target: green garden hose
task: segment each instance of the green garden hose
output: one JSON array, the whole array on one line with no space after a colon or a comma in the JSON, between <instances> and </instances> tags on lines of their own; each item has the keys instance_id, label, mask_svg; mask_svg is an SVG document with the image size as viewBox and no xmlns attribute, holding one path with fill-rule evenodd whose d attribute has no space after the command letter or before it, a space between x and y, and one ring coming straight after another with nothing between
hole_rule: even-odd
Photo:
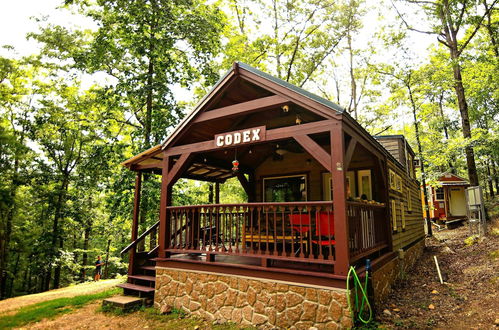
<instances>
[{"instance_id":1,"label":"green garden hose","mask_svg":"<svg viewBox=\"0 0 499 330\"><path fill-rule=\"evenodd\" d=\"M349 286L350 282L351 274L353 274L353 278L355 294L355 311L358 311L357 317L362 323L367 324L372 321L372 308L370 304L366 293L368 285L368 272L366 269L365 283L363 288L361 281L356 273L354 266L351 266L347 275L347 280L348 306L350 310L352 317L356 316L355 315L351 305L350 294L350 290ZM369 313L369 317L366 321L363 317L364 311L364 306L367 306ZM360 301L360 308L359 305L359 290L363 298Z\"/></svg>"}]
</instances>

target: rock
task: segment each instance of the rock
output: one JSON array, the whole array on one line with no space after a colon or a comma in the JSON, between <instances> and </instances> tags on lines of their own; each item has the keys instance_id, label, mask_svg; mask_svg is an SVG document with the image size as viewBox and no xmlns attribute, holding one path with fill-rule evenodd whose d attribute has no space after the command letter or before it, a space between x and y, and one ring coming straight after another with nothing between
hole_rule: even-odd
<instances>
[{"instance_id":1,"label":"rock","mask_svg":"<svg viewBox=\"0 0 499 330\"><path fill-rule=\"evenodd\" d=\"M311 327L307 330L320 330L316 327Z\"/></svg>"},{"instance_id":2,"label":"rock","mask_svg":"<svg viewBox=\"0 0 499 330\"><path fill-rule=\"evenodd\" d=\"M160 310L160 313L163 314L167 314L171 313L172 309L173 308L169 305L163 305Z\"/></svg>"},{"instance_id":3,"label":"rock","mask_svg":"<svg viewBox=\"0 0 499 330\"><path fill-rule=\"evenodd\" d=\"M432 304L431 304L427 307L431 310L434 310L435 308L436 307Z\"/></svg>"},{"instance_id":4,"label":"rock","mask_svg":"<svg viewBox=\"0 0 499 330\"><path fill-rule=\"evenodd\" d=\"M400 312L400 309L396 308L394 308L393 311L396 312Z\"/></svg>"},{"instance_id":5,"label":"rock","mask_svg":"<svg viewBox=\"0 0 499 330\"><path fill-rule=\"evenodd\" d=\"M495 325L498 326L499 326L499 318L497 319L495 319Z\"/></svg>"},{"instance_id":6,"label":"rock","mask_svg":"<svg viewBox=\"0 0 499 330\"><path fill-rule=\"evenodd\" d=\"M194 329L194 330L198 330L199 328L199 326L195 326Z\"/></svg>"},{"instance_id":7,"label":"rock","mask_svg":"<svg viewBox=\"0 0 499 330\"><path fill-rule=\"evenodd\" d=\"M441 252L443 253L450 254L455 254L455 252L447 246L445 246L442 250Z\"/></svg>"},{"instance_id":8,"label":"rock","mask_svg":"<svg viewBox=\"0 0 499 330\"><path fill-rule=\"evenodd\" d=\"M391 316L392 315L390 311L388 309L384 309L386 310L383 310L383 314L388 315L386 316Z\"/></svg>"}]
</instances>

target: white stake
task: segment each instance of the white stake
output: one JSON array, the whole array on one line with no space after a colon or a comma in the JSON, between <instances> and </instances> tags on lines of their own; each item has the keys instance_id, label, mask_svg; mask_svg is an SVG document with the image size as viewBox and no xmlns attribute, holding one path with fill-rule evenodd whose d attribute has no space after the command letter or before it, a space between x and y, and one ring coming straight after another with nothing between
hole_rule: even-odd
<instances>
[{"instance_id":1,"label":"white stake","mask_svg":"<svg viewBox=\"0 0 499 330\"><path fill-rule=\"evenodd\" d=\"M437 258L435 255L434 258L438 274L440 281L441 285L442 284L444 283L442 277L441 273L437 259Z\"/></svg>"}]
</instances>

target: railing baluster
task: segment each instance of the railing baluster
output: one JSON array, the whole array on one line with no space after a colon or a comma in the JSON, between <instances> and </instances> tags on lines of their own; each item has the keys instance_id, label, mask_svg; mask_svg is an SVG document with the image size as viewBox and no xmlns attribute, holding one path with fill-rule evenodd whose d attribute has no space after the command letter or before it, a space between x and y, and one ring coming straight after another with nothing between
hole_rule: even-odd
<instances>
[{"instance_id":1,"label":"railing baluster","mask_svg":"<svg viewBox=\"0 0 499 330\"><path fill-rule=\"evenodd\" d=\"M283 256L287 255L286 250L285 241L286 241L285 222L285 207L281 207L281 216L282 234L282 249L281 256Z\"/></svg>"},{"instance_id":2,"label":"railing baluster","mask_svg":"<svg viewBox=\"0 0 499 330\"><path fill-rule=\"evenodd\" d=\"M274 250L273 254L277 256L278 255L277 246L278 244L277 239L278 235L277 230L277 223L276 225L277 217L277 210L274 206L273 211L273 215L274 233L274 241L273 246L274 244Z\"/></svg>"}]
</instances>

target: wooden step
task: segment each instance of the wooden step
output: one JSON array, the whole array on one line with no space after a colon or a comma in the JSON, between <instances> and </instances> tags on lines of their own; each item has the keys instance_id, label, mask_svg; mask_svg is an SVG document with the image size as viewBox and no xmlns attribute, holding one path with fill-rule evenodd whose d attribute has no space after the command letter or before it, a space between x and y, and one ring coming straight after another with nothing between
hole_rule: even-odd
<instances>
[{"instance_id":1,"label":"wooden step","mask_svg":"<svg viewBox=\"0 0 499 330\"><path fill-rule=\"evenodd\" d=\"M146 281L155 282L155 278L154 276L142 275L129 275L128 278L131 279L141 280Z\"/></svg>"},{"instance_id":2,"label":"wooden step","mask_svg":"<svg viewBox=\"0 0 499 330\"><path fill-rule=\"evenodd\" d=\"M144 270L155 271L155 266L143 266L139 267L139 269Z\"/></svg>"},{"instance_id":3,"label":"wooden step","mask_svg":"<svg viewBox=\"0 0 499 330\"><path fill-rule=\"evenodd\" d=\"M118 308L124 311L131 311L138 307L145 305L146 301L146 299L145 298L141 298L128 296L114 296L116 297L111 297L103 300L102 306L111 306L115 308Z\"/></svg>"},{"instance_id":4,"label":"wooden step","mask_svg":"<svg viewBox=\"0 0 499 330\"><path fill-rule=\"evenodd\" d=\"M154 287L150 287L144 286L128 283L121 283L123 284L119 284L116 286L123 288L123 289L132 290L139 292L146 293L154 293L155 289Z\"/></svg>"}]
</instances>

